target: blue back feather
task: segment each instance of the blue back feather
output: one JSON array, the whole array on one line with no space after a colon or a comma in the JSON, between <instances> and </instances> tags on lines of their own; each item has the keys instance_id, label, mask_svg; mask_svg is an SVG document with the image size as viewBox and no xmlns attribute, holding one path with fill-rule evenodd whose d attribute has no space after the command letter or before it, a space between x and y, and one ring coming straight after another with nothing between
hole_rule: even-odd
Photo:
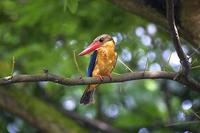
<instances>
[{"instance_id":1,"label":"blue back feather","mask_svg":"<svg viewBox=\"0 0 200 133\"><path fill-rule=\"evenodd\" d=\"M90 63L88 68L87 75L88 77L92 77L92 73L94 69L97 55L97 50L95 50L91 56L90 59Z\"/></svg>"}]
</instances>

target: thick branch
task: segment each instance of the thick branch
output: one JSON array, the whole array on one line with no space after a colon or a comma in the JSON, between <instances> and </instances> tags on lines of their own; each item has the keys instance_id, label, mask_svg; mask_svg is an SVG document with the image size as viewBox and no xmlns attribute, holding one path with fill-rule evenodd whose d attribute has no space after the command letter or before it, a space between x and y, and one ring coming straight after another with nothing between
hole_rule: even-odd
<instances>
[{"instance_id":1,"label":"thick branch","mask_svg":"<svg viewBox=\"0 0 200 133\"><path fill-rule=\"evenodd\" d=\"M177 28L176 27L174 16L174 4L173 0L166 0L167 10L167 16L170 29L171 33L171 37L172 37L174 43L173 43L176 50L178 56L182 65L183 69L184 72L186 77L189 75L190 69L190 65L188 59L185 54L181 46L181 44Z\"/></svg>"},{"instance_id":2,"label":"thick branch","mask_svg":"<svg viewBox=\"0 0 200 133\"><path fill-rule=\"evenodd\" d=\"M197 86L195 87L200 87L200 83L199 83L190 77L189 76L189 75L191 68L190 64L187 57L184 52L181 46L181 42L179 36L178 31L176 27L174 16L174 0L166 0L167 14L168 21L171 33L172 39L173 37L174 46L176 50L178 56L180 60L183 70L184 74L183 72L183 77L186 82L192 87Z\"/></svg>"},{"instance_id":3,"label":"thick branch","mask_svg":"<svg viewBox=\"0 0 200 133\"><path fill-rule=\"evenodd\" d=\"M10 78L4 78L0 79L0 85L7 85L15 83L26 82L35 82L48 81L61 84L64 85L72 86L73 85L81 85L92 84L99 83L97 84L108 83L112 83L129 81L133 80L146 79L166 79L178 81L178 82L188 86L194 86L190 89L200 92L200 86L191 84L188 84L188 83L181 74L173 73L174 72L156 71L152 72L148 71L143 71L141 72L127 73L116 76L113 76L111 81L108 77L104 77L104 81L103 79L102 81L96 78L92 78L86 77L88 78L76 78L72 79L68 78L60 77L59 76L46 73L43 75L17 75Z\"/></svg>"},{"instance_id":4,"label":"thick branch","mask_svg":"<svg viewBox=\"0 0 200 133\"><path fill-rule=\"evenodd\" d=\"M162 71L158 72L149 72L147 71L143 72L143 71L141 72L127 73L112 77L112 82L108 77L104 77L104 80L102 81L97 78L89 78L91 77L83 78L73 78L75 79L66 78L51 74L37 75L18 75L8 78L4 78L0 79L0 85L4 85L16 83L25 82L32 82L49 81L65 85L73 86L74 85L85 85L95 83L99 83L97 84L104 83L108 83L121 82L133 80L146 79L169 79L173 80L174 76L175 78L176 73L166 72Z\"/></svg>"}]
</instances>

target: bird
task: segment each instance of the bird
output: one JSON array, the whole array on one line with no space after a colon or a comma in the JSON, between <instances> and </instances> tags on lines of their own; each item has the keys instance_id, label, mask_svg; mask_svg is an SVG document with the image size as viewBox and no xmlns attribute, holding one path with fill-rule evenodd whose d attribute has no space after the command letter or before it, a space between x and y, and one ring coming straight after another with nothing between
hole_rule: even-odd
<instances>
[{"instance_id":1,"label":"bird","mask_svg":"<svg viewBox=\"0 0 200 133\"><path fill-rule=\"evenodd\" d=\"M115 42L110 34L102 34L94 39L90 45L84 50L80 53L79 52L79 56L81 56L94 52L91 54L90 61L87 72L87 76L90 77L96 77L101 80L103 80L103 76L108 76L110 80L112 80L111 73L115 66L117 61L117 54L115 48ZM84 104L84 105L92 103L94 103L94 99L93 96L96 89L99 85L100 84L89 84L86 88L80 100L80 104Z\"/></svg>"}]
</instances>

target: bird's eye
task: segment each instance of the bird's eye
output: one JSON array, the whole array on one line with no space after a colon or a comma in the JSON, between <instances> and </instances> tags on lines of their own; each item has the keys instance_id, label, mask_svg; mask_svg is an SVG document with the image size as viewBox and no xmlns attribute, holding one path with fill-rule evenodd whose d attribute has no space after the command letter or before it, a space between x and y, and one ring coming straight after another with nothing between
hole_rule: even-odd
<instances>
[{"instance_id":1,"label":"bird's eye","mask_svg":"<svg viewBox=\"0 0 200 133\"><path fill-rule=\"evenodd\" d=\"M101 42L105 41L104 40L104 38L102 37L98 40Z\"/></svg>"}]
</instances>

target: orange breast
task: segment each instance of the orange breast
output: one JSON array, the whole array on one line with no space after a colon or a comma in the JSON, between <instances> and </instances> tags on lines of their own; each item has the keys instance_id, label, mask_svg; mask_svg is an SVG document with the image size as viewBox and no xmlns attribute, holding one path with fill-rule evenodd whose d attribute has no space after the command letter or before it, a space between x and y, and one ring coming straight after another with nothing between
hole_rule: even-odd
<instances>
[{"instance_id":1,"label":"orange breast","mask_svg":"<svg viewBox=\"0 0 200 133\"><path fill-rule=\"evenodd\" d=\"M106 76L110 75L110 74L115 66L117 58L117 55L115 51L115 46L114 42L109 42L97 50L97 58L94 70L93 71L93 72L92 76L96 76L100 75L102 76Z\"/></svg>"}]
</instances>

